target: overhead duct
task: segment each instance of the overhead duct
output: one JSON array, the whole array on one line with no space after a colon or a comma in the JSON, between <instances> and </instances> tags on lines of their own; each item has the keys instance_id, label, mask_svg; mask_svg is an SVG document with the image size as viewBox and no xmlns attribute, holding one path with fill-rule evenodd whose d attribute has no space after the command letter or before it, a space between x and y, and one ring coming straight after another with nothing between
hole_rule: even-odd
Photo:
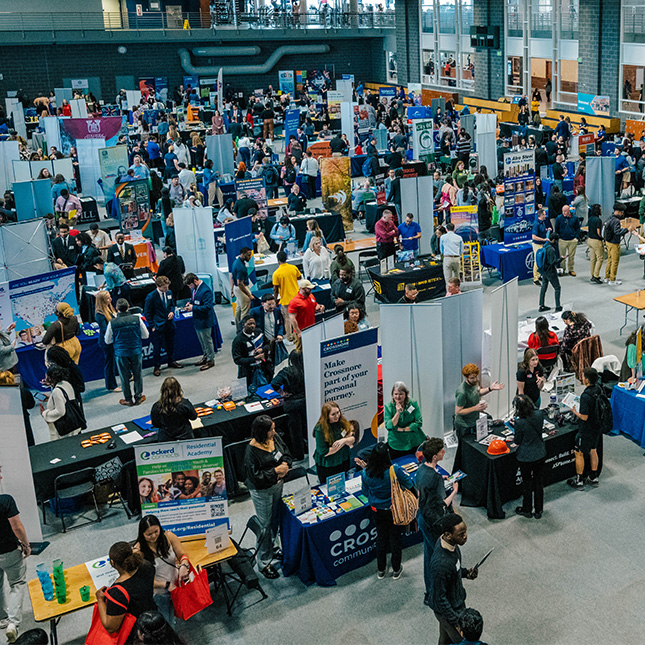
<instances>
[{"instance_id":1,"label":"overhead duct","mask_svg":"<svg viewBox=\"0 0 645 645\"><path fill-rule=\"evenodd\" d=\"M224 75L241 75L264 74L272 70L281 58L287 55L319 54L328 53L331 48L327 45L319 45L279 46L264 63L256 65L224 66L206 66L198 67L193 65L189 51L181 47L178 51L182 67L187 74L199 76L206 76L217 75L221 67ZM196 48L192 52L210 52L202 55L216 56L221 48Z\"/></svg>"},{"instance_id":2,"label":"overhead duct","mask_svg":"<svg viewBox=\"0 0 645 645\"><path fill-rule=\"evenodd\" d=\"M193 56L200 57L233 56L249 56L259 54L261 50L259 46L221 46L219 47L201 47L193 48L192 51Z\"/></svg>"}]
</instances>

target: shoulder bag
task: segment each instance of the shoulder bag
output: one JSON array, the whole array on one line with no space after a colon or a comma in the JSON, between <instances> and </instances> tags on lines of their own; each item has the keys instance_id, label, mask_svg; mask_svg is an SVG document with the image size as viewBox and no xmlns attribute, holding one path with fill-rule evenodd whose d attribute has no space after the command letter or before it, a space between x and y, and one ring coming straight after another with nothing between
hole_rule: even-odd
<instances>
[{"instance_id":1,"label":"shoulder bag","mask_svg":"<svg viewBox=\"0 0 645 645\"><path fill-rule=\"evenodd\" d=\"M126 610L125 616L120 628L117 632L111 634L106 630L101 621L98 609L98 602L94 606L91 626L85 641L85 645L124 645L128 639L137 619L131 614L127 612L128 607L117 601L109 595L110 590L117 587L126 597L129 604L129 595L125 589L119 585L115 585L105 590L105 596L113 602Z\"/></svg>"},{"instance_id":2,"label":"shoulder bag","mask_svg":"<svg viewBox=\"0 0 645 645\"><path fill-rule=\"evenodd\" d=\"M65 398L65 412L64 416L54 422L54 426L57 432L60 436L64 436L78 429L84 430L88 427L79 404L76 399L70 400L65 390L61 386L60 390Z\"/></svg>"},{"instance_id":3,"label":"shoulder bag","mask_svg":"<svg viewBox=\"0 0 645 645\"><path fill-rule=\"evenodd\" d=\"M394 524L400 526L405 526L410 524L415 521L419 505L418 500L413 492L401 486L396 475L394 466L390 466L390 471L391 491L392 503L391 508Z\"/></svg>"}]
</instances>

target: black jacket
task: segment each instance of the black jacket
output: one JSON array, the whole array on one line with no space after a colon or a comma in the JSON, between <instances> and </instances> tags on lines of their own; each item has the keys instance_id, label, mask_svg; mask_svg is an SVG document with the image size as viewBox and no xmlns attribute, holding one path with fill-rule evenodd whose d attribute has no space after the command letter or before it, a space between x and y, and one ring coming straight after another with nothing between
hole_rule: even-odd
<instances>
[{"instance_id":1,"label":"black jacket","mask_svg":"<svg viewBox=\"0 0 645 645\"><path fill-rule=\"evenodd\" d=\"M528 418L516 418L514 421L514 427L515 443L519 445L515 456L519 462L533 462L538 461L546 456L546 448L542 437L543 427L543 416L541 410L535 410Z\"/></svg>"},{"instance_id":2,"label":"black jacket","mask_svg":"<svg viewBox=\"0 0 645 645\"><path fill-rule=\"evenodd\" d=\"M610 218L605 222L604 238L607 243L619 244L621 239L628 231L628 229L621 226L621 222L619 218L612 214Z\"/></svg>"},{"instance_id":3,"label":"black jacket","mask_svg":"<svg viewBox=\"0 0 645 645\"><path fill-rule=\"evenodd\" d=\"M156 402L153 406L151 412L151 419L152 425L158 429L158 434L157 438L160 442L176 440L194 439L194 433L190 421L197 419L197 414L191 402L187 399L182 399L174 412L168 414L162 413L160 402Z\"/></svg>"},{"instance_id":4,"label":"black jacket","mask_svg":"<svg viewBox=\"0 0 645 645\"><path fill-rule=\"evenodd\" d=\"M430 572L433 585L429 600L430 607L439 615L444 618L452 625L457 625L465 607L466 593L461 579L467 574L461 563L461 552L457 545L453 552L442 547L440 541L437 541L432 556L430 564Z\"/></svg>"},{"instance_id":5,"label":"black jacket","mask_svg":"<svg viewBox=\"0 0 645 645\"><path fill-rule=\"evenodd\" d=\"M133 246L127 243L124 243L124 257L122 258L117 244L112 245L107 252L107 261L112 262L120 266L126 264L130 264L134 268L136 261L136 253Z\"/></svg>"},{"instance_id":6,"label":"black jacket","mask_svg":"<svg viewBox=\"0 0 645 645\"><path fill-rule=\"evenodd\" d=\"M176 298L180 298L181 291L186 291L183 280L183 275L185 268L183 260L180 256L173 255L165 258L160 262L157 274L159 276L166 276L170 281L170 289Z\"/></svg>"},{"instance_id":7,"label":"black jacket","mask_svg":"<svg viewBox=\"0 0 645 645\"><path fill-rule=\"evenodd\" d=\"M256 363L256 358L254 354L255 347L253 339L241 332L234 338L232 345L232 355L234 363L238 366L238 378L242 378L246 377L248 382L252 377ZM253 338L262 334L256 333Z\"/></svg>"},{"instance_id":8,"label":"black jacket","mask_svg":"<svg viewBox=\"0 0 645 645\"><path fill-rule=\"evenodd\" d=\"M274 445L275 449L272 453L250 445L247 446L244 463L246 472L246 484L249 489L260 490L267 489L274 485L278 482L278 477L275 471L275 467L282 463L286 463L291 466L292 460L287 447L280 437L277 433L274 438Z\"/></svg>"},{"instance_id":9,"label":"black jacket","mask_svg":"<svg viewBox=\"0 0 645 645\"><path fill-rule=\"evenodd\" d=\"M78 248L75 241L75 238L69 235L65 238L57 237L52 241L52 249L55 258L60 260L68 267L75 266L78 256Z\"/></svg>"}]
</instances>

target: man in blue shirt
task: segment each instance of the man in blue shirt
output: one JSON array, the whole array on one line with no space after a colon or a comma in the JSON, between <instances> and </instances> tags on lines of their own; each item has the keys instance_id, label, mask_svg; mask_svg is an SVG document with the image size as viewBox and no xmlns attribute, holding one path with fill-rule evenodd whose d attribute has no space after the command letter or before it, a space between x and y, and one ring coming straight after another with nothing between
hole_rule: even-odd
<instances>
[{"instance_id":1,"label":"man in blue shirt","mask_svg":"<svg viewBox=\"0 0 645 645\"><path fill-rule=\"evenodd\" d=\"M551 223L544 209L540 209L537 213L536 219L533 226L532 235L532 246L534 254L533 271L533 283L539 286L541 284L540 277L537 265L537 251L543 246L547 239L547 231L552 229Z\"/></svg>"},{"instance_id":2,"label":"man in blue shirt","mask_svg":"<svg viewBox=\"0 0 645 645\"><path fill-rule=\"evenodd\" d=\"M151 134L146 147L148 154L150 166L154 168L163 168L163 161L159 145L158 144L158 138L156 134Z\"/></svg>"},{"instance_id":3,"label":"man in blue shirt","mask_svg":"<svg viewBox=\"0 0 645 645\"><path fill-rule=\"evenodd\" d=\"M574 269L575 255L580 234L580 221L578 217L572 216L569 205L565 205L562 209L562 213L556 218L555 225L555 232L559 237L559 251L562 261L561 268L566 269L565 264L568 265L568 273L572 276L576 276Z\"/></svg>"},{"instance_id":4,"label":"man in blue shirt","mask_svg":"<svg viewBox=\"0 0 645 645\"><path fill-rule=\"evenodd\" d=\"M234 262L231 270L232 290L232 295L236 300L235 321L237 330L241 332L241 321L249 314L251 306L252 296L249 289L250 285L248 270L246 264L251 258L253 253L251 249L247 247L243 247Z\"/></svg>"},{"instance_id":5,"label":"man in blue shirt","mask_svg":"<svg viewBox=\"0 0 645 645\"><path fill-rule=\"evenodd\" d=\"M622 181L625 173L629 173L629 162L627 161L626 154L621 154L620 148L616 147L615 150L616 162L615 169L615 191L618 195L620 193Z\"/></svg>"},{"instance_id":6,"label":"man in blue shirt","mask_svg":"<svg viewBox=\"0 0 645 645\"><path fill-rule=\"evenodd\" d=\"M562 136L565 143L569 141L570 135L570 131L568 122L565 119L564 115L560 115L559 118L560 120L556 127L554 134L557 136Z\"/></svg>"},{"instance_id":7,"label":"man in blue shirt","mask_svg":"<svg viewBox=\"0 0 645 645\"><path fill-rule=\"evenodd\" d=\"M419 240L422 234L420 225L414 221L414 217L412 213L407 213L406 216L405 221L398 226L398 230L400 234L400 239L402 250L413 250L415 258L419 251Z\"/></svg>"}]
</instances>

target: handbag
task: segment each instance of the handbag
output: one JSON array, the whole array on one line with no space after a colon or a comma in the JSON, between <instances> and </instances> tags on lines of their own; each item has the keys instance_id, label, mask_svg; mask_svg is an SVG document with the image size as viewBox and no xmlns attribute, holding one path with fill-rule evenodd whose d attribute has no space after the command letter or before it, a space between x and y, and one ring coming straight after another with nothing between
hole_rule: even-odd
<instances>
[{"instance_id":1,"label":"handbag","mask_svg":"<svg viewBox=\"0 0 645 645\"><path fill-rule=\"evenodd\" d=\"M257 240L257 249L258 253L263 254L270 250L270 247L263 233L260 233Z\"/></svg>"},{"instance_id":2,"label":"handbag","mask_svg":"<svg viewBox=\"0 0 645 645\"><path fill-rule=\"evenodd\" d=\"M394 525L405 526L410 524L415 521L419 505L417 497L408 489L401 487L395 472L394 466L390 466L390 471L391 491L392 503L391 508Z\"/></svg>"},{"instance_id":3,"label":"handbag","mask_svg":"<svg viewBox=\"0 0 645 645\"><path fill-rule=\"evenodd\" d=\"M124 619L118 631L111 634L106 630L101 621L98 609L98 603L94 604L91 626L88 634L85 640L85 645L125 645L136 622L136 617L127 612L128 607L117 601L109 595L110 589L117 588L125 595L129 604L129 595L125 589L119 585L115 585L105 590L105 596L109 598L112 602L124 608L126 612Z\"/></svg>"},{"instance_id":4,"label":"handbag","mask_svg":"<svg viewBox=\"0 0 645 645\"><path fill-rule=\"evenodd\" d=\"M70 400L63 387L58 389L60 389L65 399L65 412L64 416L54 422L54 426L57 432L60 436L64 436L78 429L84 430L88 427L79 404L76 399Z\"/></svg>"},{"instance_id":5,"label":"handbag","mask_svg":"<svg viewBox=\"0 0 645 645\"><path fill-rule=\"evenodd\" d=\"M210 592L207 571L202 568L198 573L191 563L190 568L190 575L192 579L186 582L179 580L177 587L170 592L175 614L179 618L183 620L187 620L205 608L213 603Z\"/></svg>"},{"instance_id":6,"label":"handbag","mask_svg":"<svg viewBox=\"0 0 645 645\"><path fill-rule=\"evenodd\" d=\"M288 359L289 355L288 351L285 346L283 341L275 342L275 358L274 362L275 366L279 365L284 361Z\"/></svg>"}]
</instances>

